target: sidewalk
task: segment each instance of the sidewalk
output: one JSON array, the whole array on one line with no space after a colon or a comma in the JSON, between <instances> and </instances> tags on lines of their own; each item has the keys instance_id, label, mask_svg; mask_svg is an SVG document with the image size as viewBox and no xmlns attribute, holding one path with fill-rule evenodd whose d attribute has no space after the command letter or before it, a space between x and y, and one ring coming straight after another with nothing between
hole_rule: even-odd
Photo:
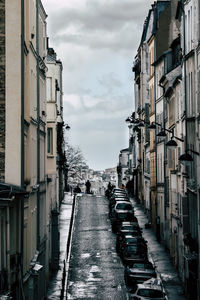
<instances>
[{"instance_id":1,"label":"sidewalk","mask_svg":"<svg viewBox=\"0 0 200 300\"><path fill-rule=\"evenodd\" d=\"M148 252L150 257L153 261L156 267L156 269L162 280L164 287L166 293L168 297L168 300L184 300L187 298L183 294L183 289L176 270L171 261L170 255L166 251L163 245L158 242L155 235L154 231L151 229L145 229L145 225L148 221L143 209L141 205L137 203L135 199L132 200L134 207L135 215L137 218L140 226L143 230L143 236L148 242Z\"/></svg>"},{"instance_id":2,"label":"sidewalk","mask_svg":"<svg viewBox=\"0 0 200 300\"><path fill-rule=\"evenodd\" d=\"M60 299L61 292L62 286L62 282L64 266L64 261L66 261L67 253L67 245L69 230L70 223L72 210L73 196L69 193L65 193L65 195L60 208L59 222L60 230L60 254L59 265L59 269L51 279L49 285L47 296L47 299L57 300Z\"/></svg>"}]
</instances>

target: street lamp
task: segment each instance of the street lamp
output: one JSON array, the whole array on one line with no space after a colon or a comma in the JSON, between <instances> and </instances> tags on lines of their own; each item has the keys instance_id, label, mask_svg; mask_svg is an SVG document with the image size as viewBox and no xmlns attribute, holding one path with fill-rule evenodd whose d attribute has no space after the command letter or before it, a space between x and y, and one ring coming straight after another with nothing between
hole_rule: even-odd
<instances>
[{"instance_id":1,"label":"street lamp","mask_svg":"<svg viewBox=\"0 0 200 300\"><path fill-rule=\"evenodd\" d=\"M142 119L136 118L133 116L133 113L132 116L128 117L125 121L127 122L125 123L129 123L137 125L139 127L144 127L144 124L148 124L148 125L150 124L149 121L146 121Z\"/></svg>"},{"instance_id":2,"label":"street lamp","mask_svg":"<svg viewBox=\"0 0 200 300\"><path fill-rule=\"evenodd\" d=\"M173 136L172 135L171 140L169 140L166 144L167 147L170 147L170 149L175 150L178 145L177 144L175 140L173 140Z\"/></svg>"},{"instance_id":3,"label":"street lamp","mask_svg":"<svg viewBox=\"0 0 200 300\"><path fill-rule=\"evenodd\" d=\"M67 124L64 124L66 130L70 130L71 127Z\"/></svg>"},{"instance_id":4,"label":"street lamp","mask_svg":"<svg viewBox=\"0 0 200 300\"><path fill-rule=\"evenodd\" d=\"M181 162L192 162L193 160L192 156L188 153L189 151L196 155L199 155L199 152L197 152L191 149L187 149L184 154L180 155L179 160Z\"/></svg>"}]
</instances>

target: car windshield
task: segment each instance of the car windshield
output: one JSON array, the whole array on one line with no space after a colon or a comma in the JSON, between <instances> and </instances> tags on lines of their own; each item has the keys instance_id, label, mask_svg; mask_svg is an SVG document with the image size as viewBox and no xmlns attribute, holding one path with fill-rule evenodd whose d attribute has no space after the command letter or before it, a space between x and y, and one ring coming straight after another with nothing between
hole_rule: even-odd
<instances>
[{"instance_id":1,"label":"car windshield","mask_svg":"<svg viewBox=\"0 0 200 300\"><path fill-rule=\"evenodd\" d=\"M137 250L137 246L135 245L128 245L127 247L127 251L130 252L136 252Z\"/></svg>"},{"instance_id":2,"label":"car windshield","mask_svg":"<svg viewBox=\"0 0 200 300\"><path fill-rule=\"evenodd\" d=\"M125 243L132 244L130 243L135 243L136 245L137 241L137 238L133 238L135 237L131 238L127 238L125 241Z\"/></svg>"},{"instance_id":3,"label":"car windshield","mask_svg":"<svg viewBox=\"0 0 200 300\"><path fill-rule=\"evenodd\" d=\"M163 297L163 292L159 290L151 289L140 289L137 294L140 296L147 297L156 298L154 299L159 298Z\"/></svg>"},{"instance_id":4,"label":"car windshield","mask_svg":"<svg viewBox=\"0 0 200 300\"><path fill-rule=\"evenodd\" d=\"M131 210L132 209L132 205L131 204L123 203L118 203L116 207L117 209L126 210Z\"/></svg>"},{"instance_id":5,"label":"car windshield","mask_svg":"<svg viewBox=\"0 0 200 300\"><path fill-rule=\"evenodd\" d=\"M132 268L147 269L153 269L153 266L149 263L133 263Z\"/></svg>"},{"instance_id":6,"label":"car windshield","mask_svg":"<svg viewBox=\"0 0 200 300\"><path fill-rule=\"evenodd\" d=\"M131 225L124 225L126 226L122 226L121 229L122 230L128 230L133 229L133 226Z\"/></svg>"}]
</instances>

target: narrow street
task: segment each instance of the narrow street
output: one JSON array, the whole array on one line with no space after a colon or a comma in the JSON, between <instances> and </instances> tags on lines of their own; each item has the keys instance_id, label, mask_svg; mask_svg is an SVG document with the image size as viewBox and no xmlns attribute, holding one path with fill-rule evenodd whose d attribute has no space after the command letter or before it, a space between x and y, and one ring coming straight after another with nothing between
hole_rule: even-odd
<instances>
[{"instance_id":1,"label":"narrow street","mask_svg":"<svg viewBox=\"0 0 200 300\"><path fill-rule=\"evenodd\" d=\"M124 281L124 268L115 250L116 236L112 233L111 228L110 221L108 217L108 202L105 197L88 195L84 195L77 198L76 215L75 219L70 261L67 288L67 299L97 299L101 300L114 299L126 300L126 287Z\"/></svg>"}]
</instances>

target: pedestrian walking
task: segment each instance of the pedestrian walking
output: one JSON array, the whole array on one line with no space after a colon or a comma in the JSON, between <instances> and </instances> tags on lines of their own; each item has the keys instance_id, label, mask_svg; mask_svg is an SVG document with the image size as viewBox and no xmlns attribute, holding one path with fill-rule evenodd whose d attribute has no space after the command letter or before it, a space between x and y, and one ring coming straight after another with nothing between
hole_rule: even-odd
<instances>
[{"instance_id":1,"label":"pedestrian walking","mask_svg":"<svg viewBox=\"0 0 200 300\"><path fill-rule=\"evenodd\" d=\"M85 184L86 188L86 193L89 194L90 194L90 192L91 184L89 180L87 180Z\"/></svg>"},{"instance_id":2,"label":"pedestrian walking","mask_svg":"<svg viewBox=\"0 0 200 300\"><path fill-rule=\"evenodd\" d=\"M74 189L74 193L81 193L81 190L78 184Z\"/></svg>"}]
</instances>

